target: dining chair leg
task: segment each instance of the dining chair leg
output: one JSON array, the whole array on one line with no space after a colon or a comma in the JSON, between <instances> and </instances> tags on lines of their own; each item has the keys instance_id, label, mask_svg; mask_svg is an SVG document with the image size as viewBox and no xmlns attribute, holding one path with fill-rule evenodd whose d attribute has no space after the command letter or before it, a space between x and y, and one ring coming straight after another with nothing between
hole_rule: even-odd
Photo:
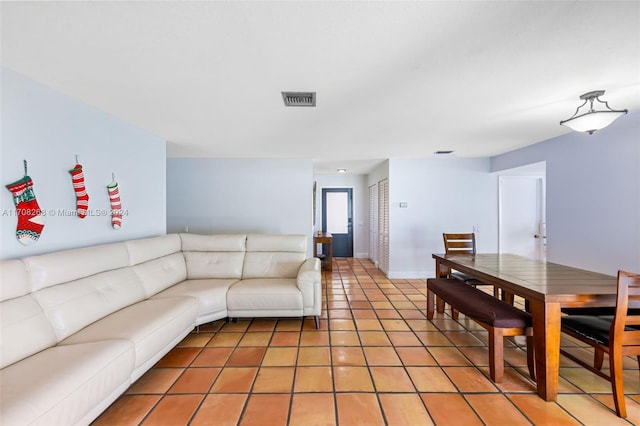
<instances>
[{"instance_id":1,"label":"dining chair leg","mask_svg":"<svg viewBox=\"0 0 640 426\"><path fill-rule=\"evenodd\" d=\"M623 363L621 346L618 346L611 349L609 354L610 368L610 372L613 397L617 415L624 418L626 417L626 407L624 393L623 373L622 364Z\"/></svg>"},{"instance_id":2,"label":"dining chair leg","mask_svg":"<svg viewBox=\"0 0 640 426\"><path fill-rule=\"evenodd\" d=\"M535 362L534 341L533 336L526 336L527 354L527 366L532 380L536 382L535 366Z\"/></svg>"}]
</instances>

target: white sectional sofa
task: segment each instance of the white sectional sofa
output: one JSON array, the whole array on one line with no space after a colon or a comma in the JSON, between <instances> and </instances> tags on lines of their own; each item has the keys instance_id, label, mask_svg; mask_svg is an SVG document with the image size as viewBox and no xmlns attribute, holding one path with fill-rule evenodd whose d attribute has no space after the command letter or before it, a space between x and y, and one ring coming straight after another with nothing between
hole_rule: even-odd
<instances>
[{"instance_id":1,"label":"white sectional sofa","mask_svg":"<svg viewBox=\"0 0 640 426\"><path fill-rule=\"evenodd\" d=\"M70 250L0 262L0 424L7 426L34 424L51 425L89 424L136 380L198 325L226 317L252 317L315 316L317 326L322 304L319 259L306 258L307 238L303 235L213 235L172 234L163 236Z\"/></svg>"}]
</instances>

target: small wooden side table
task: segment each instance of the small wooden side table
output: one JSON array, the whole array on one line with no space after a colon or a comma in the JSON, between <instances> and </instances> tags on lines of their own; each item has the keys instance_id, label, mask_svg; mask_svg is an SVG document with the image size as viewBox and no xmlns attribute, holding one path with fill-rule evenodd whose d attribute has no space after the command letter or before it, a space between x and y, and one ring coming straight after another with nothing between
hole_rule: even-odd
<instances>
[{"instance_id":1,"label":"small wooden side table","mask_svg":"<svg viewBox=\"0 0 640 426\"><path fill-rule=\"evenodd\" d=\"M318 244L323 244L323 253L325 256L322 262L322 267L328 271L332 271L332 236L330 233L322 232L318 231L314 236L313 241L313 253L314 257L317 257L317 248ZM324 247L326 246L327 250L325 252Z\"/></svg>"}]
</instances>

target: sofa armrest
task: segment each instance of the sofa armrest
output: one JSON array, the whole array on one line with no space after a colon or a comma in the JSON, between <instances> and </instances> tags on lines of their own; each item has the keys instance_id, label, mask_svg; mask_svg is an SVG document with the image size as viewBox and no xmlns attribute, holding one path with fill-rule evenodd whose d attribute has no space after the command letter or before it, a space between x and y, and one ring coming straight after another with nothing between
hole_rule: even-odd
<instances>
[{"instance_id":1,"label":"sofa armrest","mask_svg":"<svg viewBox=\"0 0 640 426\"><path fill-rule=\"evenodd\" d=\"M309 314L318 315L320 314L322 302L321 289L321 267L320 260L314 257L306 259L301 266L298 272L296 280L297 286L302 293L304 310Z\"/></svg>"},{"instance_id":2,"label":"sofa armrest","mask_svg":"<svg viewBox=\"0 0 640 426\"><path fill-rule=\"evenodd\" d=\"M315 258L309 258L304 261L299 270L297 276L297 285L300 290L302 290L306 287L312 286L317 283L319 285L321 278L321 266L320 259L313 257Z\"/></svg>"}]
</instances>

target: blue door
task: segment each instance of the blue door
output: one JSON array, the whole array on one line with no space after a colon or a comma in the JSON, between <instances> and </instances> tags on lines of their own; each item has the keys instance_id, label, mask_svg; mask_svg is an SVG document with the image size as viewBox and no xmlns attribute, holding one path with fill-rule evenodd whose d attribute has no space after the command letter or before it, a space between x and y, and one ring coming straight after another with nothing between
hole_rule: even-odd
<instances>
[{"instance_id":1,"label":"blue door","mask_svg":"<svg viewBox=\"0 0 640 426\"><path fill-rule=\"evenodd\" d=\"M334 257L353 257L353 221L352 188L323 188L322 193L322 230L331 234L333 238L332 242L333 254Z\"/></svg>"}]
</instances>

